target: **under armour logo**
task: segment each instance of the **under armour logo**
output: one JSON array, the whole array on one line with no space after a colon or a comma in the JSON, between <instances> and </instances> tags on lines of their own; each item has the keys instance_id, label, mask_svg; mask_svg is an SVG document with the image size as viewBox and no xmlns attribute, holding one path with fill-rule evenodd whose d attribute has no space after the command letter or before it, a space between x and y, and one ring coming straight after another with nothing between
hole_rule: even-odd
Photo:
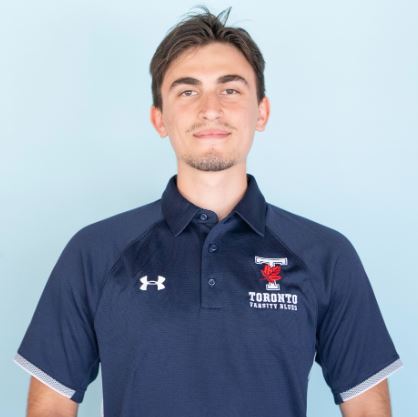
<instances>
[{"instance_id":1,"label":"under armour logo","mask_svg":"<svg viewBox=\"0 0 418 417\"><path fill-rule=\"evenodd\" d=\"M165 286L163 283L166 279L165 277L158 275L158 276L157 280L148 280L147 275L142 277L138 280L140 281L142 285L139 288L144 291L147 290L148 285L155 285L157 286L157 290L161 290L165 288Z\"/></svg>"}]
</instances>

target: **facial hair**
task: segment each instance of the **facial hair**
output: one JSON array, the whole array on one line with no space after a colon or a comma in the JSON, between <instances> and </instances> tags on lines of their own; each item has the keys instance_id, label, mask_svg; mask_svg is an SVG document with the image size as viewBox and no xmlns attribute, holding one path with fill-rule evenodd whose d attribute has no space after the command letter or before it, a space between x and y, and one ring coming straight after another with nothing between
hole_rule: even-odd
<instances>
[{"instance_id":1,"label":"facial hair","mask_svg":"<svg viewBox=\"0 0 418 417\"><path fill-rule=\"evenodd\" d=\"M221 171L230 168L237 162L233 159L226 159L221 157L217 152L210 151L203 156L197 158L190 155L184 155L182 159L190 166L196 169L203 171Z\"/></svg>"},{"instance_id":2,"label":"facial hair","mask_svg":"<svg viewBox=\"0 0 418 417\"><path fill-rule=\"evenodd\" d=\"M229 168L236 164L236 159L229 159L223 158L213 148L204 155L199 157L195 157L192 155L183 155L182 159L190 166L196 169L203 171L221 171ZM195 131L200 128L210 128L204 124L200 123L194 123L185 133L191 133ZM236 130L236 128L232 126L227 123L222 123L221 125L231 131Z\"/></svg>"}]
</instances>

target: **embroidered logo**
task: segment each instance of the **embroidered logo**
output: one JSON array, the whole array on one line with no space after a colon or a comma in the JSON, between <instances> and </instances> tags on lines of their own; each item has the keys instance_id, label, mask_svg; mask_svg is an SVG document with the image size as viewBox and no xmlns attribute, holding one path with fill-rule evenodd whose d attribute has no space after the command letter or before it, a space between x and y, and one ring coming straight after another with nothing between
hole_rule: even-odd
<instances>
[{"instance_id":1,"label":"embroidered logo","mask_svg":"<svg viewBox=\"0 0 418 417\"><path fill-rule=\"evenodd\" d=\"M158 276L157 280L147 280L147 275L142 277L139 280L141 284L142 285L138 288L141 290L146 291L149 285L155 285L157 286L157 290L161 290L165 288L165 286L163 283L166 279L165 277L158 275Z\"/></svg>"},{"instance_id":2,"label":"embroidered logo","mask_svg":"<svg viewBox=\"0 0 418 417\"><path fill-rule=\"evenodd\" d=\"M295 294L286 294L275 292L264 292L248 291L250 308L261 309L289 310L298 311L298 296ZM267 281L266 290L271 291L280 291L280 285L277 283L283 278L282 273L282 266L288 265L288 258L268 258L257 256L255 256L255 263L264 265L262 269L260 270L261 276L260 280Z\"/></svg>"},{"instance_id":3,"label":"embroidered logo","mask_svg":"<svg viewBox=\"0 0 418 417\"><path fill-rule=\"evenodd\" d=\"M269 290L280 290L280 287L277 281L281 280L282 278L281 274L282 270L281 266L289 264L287 258L267 258L263 257L255 256L255 264L264 264L264 268L260 271L262 275L261 280L267 280L266 289Z\"/></svg>"}]
</instances>

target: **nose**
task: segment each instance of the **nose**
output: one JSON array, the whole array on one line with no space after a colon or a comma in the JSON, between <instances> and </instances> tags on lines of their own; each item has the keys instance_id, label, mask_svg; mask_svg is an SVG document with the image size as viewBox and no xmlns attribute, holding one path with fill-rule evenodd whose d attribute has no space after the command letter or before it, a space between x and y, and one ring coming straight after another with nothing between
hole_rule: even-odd
<instances>
[{"instance_id":1,"label":"nose","mask_svg":"<svg viewBox=\"0 0 418 417\"><path fill-rule=\"evenodd\" d=\"M211 93L204 94L201 100L199 116L205 120L217 120L222 116L223 112L220 100L216 93Z\"/></svg>"}]
</instances>

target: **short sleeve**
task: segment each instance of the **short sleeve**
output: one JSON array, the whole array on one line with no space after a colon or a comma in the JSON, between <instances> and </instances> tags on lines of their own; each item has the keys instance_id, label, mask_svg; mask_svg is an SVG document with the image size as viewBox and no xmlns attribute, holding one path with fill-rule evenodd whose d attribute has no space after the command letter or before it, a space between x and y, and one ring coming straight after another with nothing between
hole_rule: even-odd
<instances>
[{"instance_id":1,"label":"short sleeve","mask_svg":"<svg viewBox=\"0 0 418 417\"><path fill-rule=\"evenodd\" d=\"M326 382L332 391L335 403L340 404L364 392L377 384L403 366L386 327L376 299L367 275L359 257L351 242L344 235L336 256L331 275L330 300L326 310L318 324L317 331L317 341L315 361L320 365Z\"/></svg>"},{"instance_id":2,"label":"short sleeve","mask_svg":"<svg viewBox=\"0 0 418 417\"><path fill-rule=\"evenodd\" d=\"M26 332L14 359L15 363L57 392L78 403L82 402L86 388L97 376L99 365L98 347L93 324L93 312L91 306L91 295L87 282L88 266L83 259L82 250L82 239L79 232L72 237L63 250L48 279Z\"/></svg>"}]
</instances>

